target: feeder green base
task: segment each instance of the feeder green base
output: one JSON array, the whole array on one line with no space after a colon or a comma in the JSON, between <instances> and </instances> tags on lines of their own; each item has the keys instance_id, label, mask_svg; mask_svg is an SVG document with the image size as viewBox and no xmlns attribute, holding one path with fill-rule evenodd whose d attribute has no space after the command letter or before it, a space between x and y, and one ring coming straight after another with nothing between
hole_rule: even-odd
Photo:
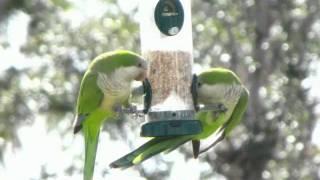
<instances>
[{"instance_id":1,"label":"feeder green base","mask_svg":"<svg viewBox=\"0 0 320 180\"><path fill-rule=\"evenodd\" d=\"M202 132L202 126L199 120L166 120L164 121L156 121L147 123L142 126L140 135L144 137L157 137L170 136L189 135L193 135L198 134Z\"/></svg>"}]
</instances>

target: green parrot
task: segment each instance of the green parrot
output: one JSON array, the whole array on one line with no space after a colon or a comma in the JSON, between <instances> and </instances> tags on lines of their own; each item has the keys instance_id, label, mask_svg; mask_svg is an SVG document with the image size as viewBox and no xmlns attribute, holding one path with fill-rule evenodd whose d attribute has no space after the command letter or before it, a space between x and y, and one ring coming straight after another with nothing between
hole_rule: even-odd
<instances>
[{"instance_id":1,"label":"green parrot","mask_svg":"<svg viewBox=\"0 0 320 180\"><path fill-rule=\"evenodd\" d=\"M241 120L243 115L246 110L248 101L249 93L248 91L241 82L238 76L230 70L222 68L212 68L198 75L196 90L198 95L196 100L203 105L211 105L218 104L217 109L213 111L205 111L196 113L196 119L200 120L203 130L200 134L194 135L163 137L156 137L147 142L132 152L111 163L109 167L116 168L126 168L140 163L149 158L162 152L170 152L186 142L192 140L194 151L194 157L197 158L198 154L206 151L220 141L231 132L231 131ZM218 137L217 140L207 148L199 152L200 142L201 139L205 139L211 135L217 133Z\"/></svg>"},{"instance_id":2,"label":"green parrot","mask_svg":"<svg viewBox=\"0 0 320 180\"><path fill-rule=\"evenodd\" d=\"M84 134L85 146L84 180L92 180L94 171L95 160L100 128L105 120L109 121L117 117L117 110L123 106L129 106L130 87L133 80L141 81L145 79L147 64L143 58L133 52L122 50L116 50L118 51L107 52L96 57L89 66L82 79L76 107L76 116L74 122L74 134L82 130Z\"/></svg>"}]
</instances>

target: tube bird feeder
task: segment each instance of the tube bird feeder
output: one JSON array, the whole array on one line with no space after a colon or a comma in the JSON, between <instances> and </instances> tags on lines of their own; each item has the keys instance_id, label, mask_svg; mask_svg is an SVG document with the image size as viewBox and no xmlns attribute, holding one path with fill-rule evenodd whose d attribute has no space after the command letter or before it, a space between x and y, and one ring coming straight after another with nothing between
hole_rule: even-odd
<instances>
[{"instance_id":1,"label":"tube bird feeder","mask_svg":"<svg viewBox=\"0 0 320 180\"><path fill-rule=\"evenodd\" d=\"M194 119L195 112L190 91L190 86L192 82L192 70L193 58L192 53L193 49L192 40L191 11L191 0L141 0L139 9L140 13L140 31L142 56L149 61L148 77L151 87L152 95L150 107L147 116L148 123L144 124L141 129L141 136L155 137L198 134L203 130L199 121Z\"/></svg>"}]
</instances>

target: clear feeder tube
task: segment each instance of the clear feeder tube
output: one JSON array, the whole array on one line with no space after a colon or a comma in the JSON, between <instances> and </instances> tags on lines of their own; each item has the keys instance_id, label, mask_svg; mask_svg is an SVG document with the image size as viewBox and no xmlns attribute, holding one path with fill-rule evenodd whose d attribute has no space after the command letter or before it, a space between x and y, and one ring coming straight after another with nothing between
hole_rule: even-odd
<instances>
[{"instance_id":1,"label":"clear feeder tube","mask_svg":"<svg viewBox=\"0 0 320 180\"><path fill-rule=\"evenodd\" d=\"M191 13L191 0L140 0L140 28L141 48L143 57L149 61L148 76L152 91L152 95L151 106L148 113L147 120L150 122L142 126L141 136L165 136L195 134L202 131L199 121L193 119L195 113L190 88L192 81L192 73L193 55Z\"/></svg>"},{"instance_id":2,"label":"clear feeder tube","mask_svg":"<svg viewBox=\"0 0 320 180\"><path fill-rule=\"evenodd\" d=\"M148 78L152 87L152 99L150 111L161 111L184 110L193 110L192 97L190 93L190 87L192 79L192 66L193 62L192 49L193 51L192 38L191 11L190 3L191 5L191 0L180 0L184 11L184 17L183 24L178 34L171 36L166 35L159 31L155 21L155 8L159 0L140 0L140 33L142 54L149 62Z\"/></svg>"}]
</instances>

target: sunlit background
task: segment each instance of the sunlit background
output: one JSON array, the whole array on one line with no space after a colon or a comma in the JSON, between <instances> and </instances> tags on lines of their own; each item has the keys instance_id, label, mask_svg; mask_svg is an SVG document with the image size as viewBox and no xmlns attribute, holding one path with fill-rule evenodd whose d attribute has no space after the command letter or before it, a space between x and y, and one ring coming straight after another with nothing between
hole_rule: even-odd
<instances>
[{"instance_id":1,"label":"sunlit background","mask_svg":"<svg viewBox=\"0 0 320 180\"><path fill-rule=\"evenodd\" d=\"M139 146L147 140L139 137L141 119L122 120L106 125L101 133L94 179L147 179L158 180L239 179L253 180L262 179L320 179L320 104L320 2L316 0L276 0L272 1L246 0L235 1L215 0L192 1L192 11L195 71L215 66L227 67L237 72L251 92L250 105L242 124L234 131L230 138L196 160L192 159L191 147L188 143L172 153L157 156L136 167L125 170L108 169L109 163ZM90 60L100 53L120 48L140 52L138 0L46 0L0 0L0 180L7 180L75 180L82 179L82 169L84 157L83 139L81 135L73 135L71 129L75 102L81 78Z\"/></svg>"}]
</instances>

